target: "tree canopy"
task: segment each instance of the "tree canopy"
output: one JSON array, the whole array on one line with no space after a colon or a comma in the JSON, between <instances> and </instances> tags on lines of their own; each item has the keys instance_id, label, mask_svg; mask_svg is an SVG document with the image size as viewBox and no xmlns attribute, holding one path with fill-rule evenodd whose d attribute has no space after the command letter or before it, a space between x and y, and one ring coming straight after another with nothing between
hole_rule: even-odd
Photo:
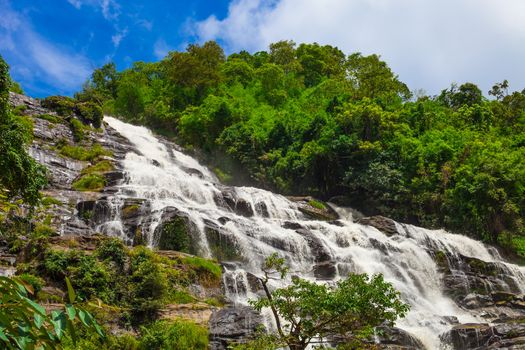
<instances>
[{"instance_id":1,"label":"tree canopy","mask_svg":"<svg viewBox=\"0 0 525 350\"><path fill-rule=\"evenodd\" d=\"M508 247L525 257L524 221L525 217L525 169L523 164L525 121L525 91L510 91L508 81L496 83L489 93L491 100L473 83L453 84L436 96L428 96L420 92L414 97L410 90L378 55L346 54L334 46L281 41L271 44L268 51L250 53L243 51L227 56L216 42L189 46L185 52L172 52L158 63L137 62L129 69L117 73L111 64L96 70L80 96L92 96L108 113L118 115L126 120L147 125L162 133L174 136L187 148L201 148L210 164L242 183L246 182L286 194L311 194L327 200L333 197L370 215L380 213L398 220L430 227L445 228Z\"/></svg>"},{"instance_id":2,"label":"tree canopy","mask_svg":"<svg viewBox=\"0 0 525 350\"><path fill-rule=\"evenodd\" d=\"M382 325L388 325L392 326L398 317L404 317L409 307L399 299L399 294L390 283L385 282L380 274L370 278L365 274L351 274L346 278L339 281L334 285L320 284L296 277L292 278L291 284L286 287L270 290L268 281L276 275L281 279L286 276L288 270L283 259L274 254L267 258L262 269L264 275L259 279L267 296L251 302L255 309L260 311L264 308L270 308L276 322L277 332L274 336L276 344L285 344L291 350L304 350L310 343L337 339L339 343L356 345L363 344L373 336L375 327Z\"/></svg>"}]
</instances>

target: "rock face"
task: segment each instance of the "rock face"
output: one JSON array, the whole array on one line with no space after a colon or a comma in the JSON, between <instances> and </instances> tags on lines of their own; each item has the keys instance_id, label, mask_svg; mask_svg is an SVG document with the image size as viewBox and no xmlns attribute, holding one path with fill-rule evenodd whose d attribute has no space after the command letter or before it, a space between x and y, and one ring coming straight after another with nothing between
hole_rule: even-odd
<instances>
[{"instance_id":1,"label":"rock face","mask_svg":"<svg viewBox=\"0 0 525 350\"><path fill-rule=\"evenodd\" d=\"M486 324L464 324L453 327L450 331L443 335L443 339L451 345L453 349L476 349L480 350L499 349L525 349L525 324L516 322L497 324L493 326Z\"/></svg>"},{"instance_id":2,"label":"rock face","mask_svg":"<svg viewBox=\"0 0 525 350\"><path fill-rule=\"evenodd\" d=\"M365 217L357 220L357 223L374 227L389 236L393 235L398 234L398 231L395 222L391 219L382 216L376 215L378 216Z\"/></svg>"},{"instance_id":3,"label":"rock face","mask_svg":"<svg viewBox=\"0 0 525 350\"><path fill-rule=\"evenodd\" d=\"M236 307L228 307L215 312L211 316L208 324L209 330L209 350L224 350L228 349L228 345L233 343L244 342L249 339L253 338L257 331L263 324L263 319L261 315L255 312L252 308L245 306L240 306Z\"/></svg>"},{"instance_id":4,"label":"rock face","mask_svg":"<svg viewBox=\"0 0 525 350\"><path fill-rule=\"evenodd\" d=\"M286 197L290 200L298 205L298 209L307 217L313 219L330 221L339 219L338 214L327 204L323 202L317 200L309 196L304 197Z\"/></svg>"}]
</instances>

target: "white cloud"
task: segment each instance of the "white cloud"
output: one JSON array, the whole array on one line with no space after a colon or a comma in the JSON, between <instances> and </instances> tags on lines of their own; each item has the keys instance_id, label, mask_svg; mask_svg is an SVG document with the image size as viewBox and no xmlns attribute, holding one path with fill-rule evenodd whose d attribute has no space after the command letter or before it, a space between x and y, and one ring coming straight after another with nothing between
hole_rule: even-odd
<instances>
[{"instance_id":1,"label":"white cloud","mask_svg":"<svg viewBox=\"0 0 525 350\"><path fill-rule=\"evenodd\" d=\"M154 54L159 60L165 57L173 48L166 43L164 39L160 38L155 42L154 47Z\"/></svg>"},{"instance_id":2,"label":"white cloud","mask_svg":"<svg viewBox=\"0 0 525 350\"><path fill-rule=\"evenodd\" d=\"M120 14L120 7L119 3L115 0L66 0L77 9L80 9L83 5L95 7L98 7L102 13L102 14L106 20L113 20L117 19Z\"/></svg>"},{"instance_id":3,"label":"white cloud","mask_svg":"<svg viewBox=\"0 0 525 350\"><path fill-rule=\"evenodd\" d=\"M493 83L508 79L517 90L525 87L525 70L522 63L525 59L525 2L521 0L354 0L234 0L230 3L227 17L222 19L211 16L202 21L192 23L192 29L200 41L218 39L225 43L228 51L248 50L253 51L266 49L269 43L285 39L291 39L297 42L316 42L337 46L346 53L361 52L365 54L378 53L411 88L423 88L433 94L455 82L472 81L487 91Z\"/></svg>"},{"instance_id":4,"label":"white cloud","mask_svg":"<svg viewBox=\"0 0 525 350\"><path fill-rule=\"evenodd\" d=\"M18 25L12 26L0 25L0 49L3 55L8 56L12 73L17 75L23 85L30 85L35 81L41 81L67 94L76 89L88 78L91 71L90 61L85 56L69 52L45 40L32 29L30 22L17 12L12 10L6 1L0 1L0 10L5 18L16 19Z\"/></svg>"},{"instance_id":5,"label":"white cloud","mask_svg":"<svg viewBox=\"0 0 525 350\"><path fill-rule=\"evenodd\" d=\"M126 29L119 31L115 34L111 38L115 48L118 48L123 38L127 35L128 31L128 28L124 28Z\"/></svg>"},{"instance_id":6,"label":"white cloud","mask_svg":"<svg viewBox=\"0 0 525 350\"><path fill-rule=\"evenodd\" d=\"M80 9L80 8L82 4L83 3L79 0L67 0L71 5L78 9Z\"/></svg>"}]
</instances>

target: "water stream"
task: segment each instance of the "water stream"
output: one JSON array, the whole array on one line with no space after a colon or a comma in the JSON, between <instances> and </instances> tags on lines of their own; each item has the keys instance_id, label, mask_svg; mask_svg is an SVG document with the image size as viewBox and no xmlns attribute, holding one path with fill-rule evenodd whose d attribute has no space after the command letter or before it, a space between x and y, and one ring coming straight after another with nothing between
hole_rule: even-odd
<instances>
[{"instance_id":1,"label":"water stream","mask_svg":"<svg viewBox=\"0 0 525 350\"><path fill-rule=\"evenodd\" d=\"M275 252L286 258L294 274L311 279L319 279L313 268L321 251L335 267L334 279L343 277L350 272L374 274L379 272L400 291L403 299L411 305L411 310L406 318L398 322L397 326L416 336L430 349L440 348L439 335L452 327L447 317L456 316L461 323L478 321L477 316L459 308L452 299L444 295L440 272L429 251L438 249L452 256L460 254L490 261L502 261L497 252L470 238L441 231L434 231L407 225L398 225L399 235L388 236L374 228L354 223L351 211L333 206L342 219L335 223L308 219L298 209L297 204L280 195L252 187L226 187L220 184L212 172L192 158L158 139L146 128L131 125L110 117L104 117L107 124L129 140L139 152L128 152L123 163L126 179L120 186L113 203L115 208L111 219L100 226L99 230L128 239L119 218L119 207L125 197L143 198L149 201L152 214L144 231L149 246L156 246L159 238L153 233L160 221L163 208L174 207L187 214L200 234L199 247L201 256L212 257L212 252L207 241L204 228L211 223L219 227L223 235L233 242L242 255L241 262L227 264L224 276L227 295L233 302L243 303L256 296L250 291L247 272L258 274L258 268L265 257ZM239 215L216 201L223 197L225 188L237 198L241 198L254 209L251 218ZM523 269L511 264L502 263L507 272L525 292L525 279ZM299 233L295 228L283 228L284 222L292 222L303 227L309 234ZM311 240L319 241L317 252L312 249Z\"/></svg>"}]
</instances>

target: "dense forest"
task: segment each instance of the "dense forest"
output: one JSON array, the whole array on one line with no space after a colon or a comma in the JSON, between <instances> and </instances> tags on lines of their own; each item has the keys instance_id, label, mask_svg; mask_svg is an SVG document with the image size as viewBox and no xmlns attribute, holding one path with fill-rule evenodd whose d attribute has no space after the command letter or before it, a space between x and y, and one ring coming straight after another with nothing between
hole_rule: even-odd
<instances>
[{"instance_id":1,"label":"dense forest","mask_svg":"<svg viewBox=\"0 0 525 350\"><path fill-rule=\"evenodd\" d=\"M413 93L377 55L345 54L336 47L282 41L270 45L269 50L253 53L243 51L227 56L216 42L189 45L185 52L171 52L163 60L153 63L138 62L120 73L112 62L94 71L90 79L75 97L77 101L98 103L105 113L116 115L128 121L146 125L161 133L173 136L188 149L200 150L222 179L258 185L285 194L309 194L355 207L367 214L379 213L403 221L430 227L442 227L500 245L525 257L524 219L525 215L525 91L510 92L507 80L495 84L487 96L474 84L451 85L436 96Z\"/></svg>"}]
</instances>

